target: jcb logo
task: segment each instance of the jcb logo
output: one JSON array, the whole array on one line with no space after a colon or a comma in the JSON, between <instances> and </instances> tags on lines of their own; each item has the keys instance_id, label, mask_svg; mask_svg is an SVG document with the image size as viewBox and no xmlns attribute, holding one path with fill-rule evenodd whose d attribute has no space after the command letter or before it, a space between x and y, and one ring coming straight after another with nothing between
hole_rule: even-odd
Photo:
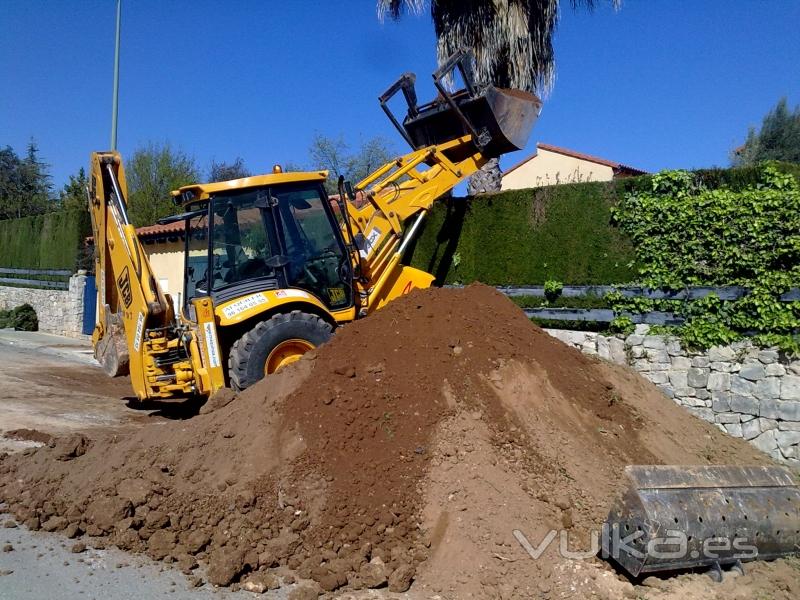
<instances>
[{"instance_id":1,"label":"jcb logo","mask_svg":"<svg viewBox=\"0 0 800 600\"><path fill-rule=\"evenodd\" d=\"M132 294L128 269L126 266L117 280L118 288L126 308L130 308L132 301Z\"/></svg>"}]
</instances>

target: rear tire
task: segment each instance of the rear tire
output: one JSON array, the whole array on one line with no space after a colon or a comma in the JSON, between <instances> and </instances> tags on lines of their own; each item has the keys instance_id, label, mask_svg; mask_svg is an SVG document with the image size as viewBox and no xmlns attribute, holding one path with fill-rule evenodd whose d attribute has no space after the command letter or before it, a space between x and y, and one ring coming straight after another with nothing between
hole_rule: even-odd
<instances>
[{"instance_id":1,"label":"rear tire","mask_svg":"<svg viewBox=\"0 0 800 600\"><path fill-rule=\"evenodd\" d=\"M233 344L229 356L228 365L231 386L236 390L240 391L252 385L271 372L298 359L306 351L312 349L328 341L332 334L332 326L318 316L295 310L290 313L277 313L268 320L260 322Z\"/></svg>"}]
</instances>

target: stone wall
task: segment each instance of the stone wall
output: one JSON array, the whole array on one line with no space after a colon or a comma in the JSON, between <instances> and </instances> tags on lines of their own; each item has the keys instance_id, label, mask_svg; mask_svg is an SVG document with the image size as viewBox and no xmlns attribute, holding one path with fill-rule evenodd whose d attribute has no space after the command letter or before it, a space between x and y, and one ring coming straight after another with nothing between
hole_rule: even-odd
<instances>
[{"instance_id":1,"label":"stone wall","mask_svg":"<svg viewBox=\"0 0 800 600\"><path fill-rule=\"evenodd\" d=\"M800 360L791 360L775 349L756 348L750 342L738 342L726 347L715 347L703 352L687 352L675 338L647 335L648 325L638 325L634 333L625 337L608 337L596 333L560 330L546 330L553 336L585 353L631 367L653 383L667 396L699 417L715 425L732 436L744 438L777 460L800 466Z\"/></svg>"},{"instance_id":2,"label":"stone wall","mask_svg":"<svg viewBox=\"0 0 800 600\"><path fill-rule=\"evenodd\" d=\"M39 331L76 338L87 337L82 335L85 282L87 277L85 273L80 272L69 279L69 290L51 290L0 286L0 310L8 310L27 303L33 307L37 314L39 325Z\"/></svg>"}]
</instances>

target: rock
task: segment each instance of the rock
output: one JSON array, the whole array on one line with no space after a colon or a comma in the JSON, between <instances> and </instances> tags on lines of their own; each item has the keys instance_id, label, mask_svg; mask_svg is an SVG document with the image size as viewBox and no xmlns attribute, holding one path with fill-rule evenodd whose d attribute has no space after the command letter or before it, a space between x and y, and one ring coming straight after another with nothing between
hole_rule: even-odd
<instances>
[{"instance_id":1,"label":"rock","mask_svg":"<svg viewBox=\"0 0 800 600\"><path fill-rule=\"evenodd\" d=\"M800 402L789 401L779 402L778 414L778 418L787 421L793 421L795 422L800 421Z\"/></svg>"},{"instance_id":2,"label":"rock","mask_svg":"<svg viewBox=\"0 0 800 600\"><path fill-rule=\"evenodd\" d=\"M792 375L785 375L781 381L781 387L780 398L783 400L800 400L800 377Z\"/></svg>"},{"instance_id":3,"label":"rock","mask_svg":"<svg viewBox=\"0 0 800 600\"><path fill-rule=\"evenodd\" d=\"M722 413L716 415L716 422L721 424L738 423L740 422L740 415L736 413Z\"/></svg>"},{"instance_id":4,"label":"rock","mask_svg":"<svg viewBox=\"0 0 800 600\"><path fill-rule=\"evenodd\" d=\"M697 368L705 368L709 367L709 362L710 362L708 358L704 356L694 356L691 361L691 366Z\"/></svg>"},{"instance_id":5,"label":"rock","mask_svg":"<svg viewBox=\"0 0 800 600\"><path fill-rule=\"evenodd\" d=\"M207 414L226 406L236 399L236 394L231 388L221 388L209 398L207 402L200 408L199 413L202 414Z\"/></svg>"},{"instance_id":6,"label":"rock","mask_svg":"<svg viewBox=\"0 0 800 600\"><path fill-rule=\"evenodd\" d=\"M14 549L13 545L9 543L5 544L4 544L2 548L2 551L7 553L13 551Z\"/></svg>"},{"instance_id":7,"label":"rock","mask_svg":"<svg viewBox=\"0 0 800 600\"><path fill-rule=\"evenodd\" d=\"M266 591L278 589L280 586L280 582L276 576L270 573L264 572L259 572L249 576L246 581L242 584L242 589L255 593L261 594L267 592Z\"/></svg>"},{"instance_id":8,"label":"rock","mask_svg":"<svg viewBox=\"0 0 800 600\"><path fill-rule=\"evenodd\" d=\"M646 349L646 356L651 363L670 364L670 358L666 350L662 349Z\"/></svg>"},{"instance_id":9,"label":"rock","mask_svg":"<svg viewBox=\"0 0 800 600\"><path fill-rule=\"evenodd\" d=\"M665 395L669 398L674 398L674 393L673 389L669 386L665 385L657 385L658 389Z\"/></svg>"},{"instance_id":10,"label":"rock","mask_svg":"<svg viewBox=\"0 0 800 600\"><path fill-rule=\"evenodd\" d=\"M665 371L652 371L644 374L644 377L654 384L666 384L668 381L668 373Z\"/></svg>"},{"instance_id":11,"label":"rock","mask_svg":"<svg viewBox=\"0 0 800 600\"><path fill-rule=\"evenodd\" d=\"M739 372L739 376L750 381L758 381L762 379L766 376L766 373L763 365L759 363L744 364Z\"/></svg>"},{"instance_id":12,"label":"rock","mask_svg":"<svg viewBox=\"0 0 800 600\"><path fill-rule=\"evenodd\" d=\"M145 525L150 529L156 530L166 528L170 523L170 519L168 515L159 511L150 511L145 518Z\"/></svg>"},{"instance_id":13,"label":"rock","mask_svg":"<svg viewBox=\"0 0 800 600\"><path fill-rule=\"evenodd\" d=\"M713 346L708 350L707 355L711 362L732 362L736 357L736 352L730 347Z\"/></svg>"},{"instance_id":14,"label":"rock","mask_svg":"<svg viewBox=\"0 0 800 600\"><path fill-rule=\"evenodd\" d=\"M730 394L726 392L719 392L715 391L711 393L712 405L712 409L716 412L726 412L731 410L730 405Z\"/></svg>"},{"instance_id":15,"label":"rock","mask_svg":"<svg viewBox=\"0 0 800 600\"><path fill-rule=\"evenodd\" d=\"M694 388L705 388L708 382L709 372L708 374L708 369L704 369L693 367L687 371L687 385Z\"/></svg>"},{"instance_id":16,"label":"rock","mask_svg":"<svg viewBox=\"0 0 800 600\"><path fill-rule=\"evenodd\" d=\"M195 554L204 549L211 542L211 536L207 531L201 530L193 530L193 531L182 533L180 539L181 543L186 549L188 553Z\"/></svg>"},{"instance_id":17,"label":"rock","mask_svg":"<svg viewBox=\"0 0 800 600\"><path fill-rule=\"evenodd\" d=\"M616 364L623 365L627 365L627 357L625 349L625 343L620 338L612 337L608 338L610 361Z\"/></svg>"},{"instance_id":18,"label":"rock","mask_svg":"<svg viewBox=\"0 0 800 600\"><path fill-rule=\"evenodd\" d=\"M76 542L70 549L71 553L81 553L85 551L86 547L85 543L81 542Z\"/></svg>"},{"instance_id":19,"label":"rock","mask_svg":"<svg viewBox=\"0 0 800 600\"><path fill-rule=\"evenodd\" d=\"M152 484L144 479L139 478L135 479L126 479L121 481L117 486L117 495L122 498L128 499L134 507L146 504L152 492Z\"/></svg>"},{"instance_id":20,"label":"rock","mask_svg":"<svg viewBox=\"0 0 800 600\"><path fill-rule=\"evenodd\" d=\"M697 417L714 424L715 418L714 412L711 409L707 408L688 408L687 410Z\"/></svg>"},{"instance_id":21,"label":"rock","mask_svg":"<svg viewBox=\"0 0 800 600\"><path fill-rule=\"evenodd\" d=\"M650 325L646 324L636 324L634 329L634 333L637 335L645 336L649 333L650 329Z\"/></svg>"},{"instance_id":22,"label":"rock","mask_svg":"<svg viewBox=\"0 0 800 600\"><path fill-rule=\"evenodd\" d=\"M770 453L778 447L774 430L768 430L752 440L752 442L761 452Z\"/></svg>"},{"instance_id":23,"label":"rock","mask_svg":"<svg viewBox=\"0 0 800 600\"><path fill-rule=\"evenodd\" d=\"M73 539L81 535L83 532L78 522L73 522L68 525L64 531L64 535L69 539Z\"/></svg>"},{"instance_id":24,"label":"rock","mask_svg":"<svg viewBox=\"0 0 800 600\"><path fill-rule=\"evenodd\" d=\"M782 431L800 431L800 422L779 422L778 425L778 429Z\"/></svg>"},{"instance_id":25,"label":"rock","mask_svg":"<svg viewBox=\"0 0 800 600\"><path fill-rule=\"evenodd\" d=\"M68 461L81 456L85 454L90 445L89 440L83 435L78 434L52 439L49 445L54 449L53 454L56 459L62 461Z\"/></svg>"},{"instance_id":26,"label":"rock","mask_svg":"<svg viewBox=\"0 0 800 600\"><path fill-rule=\"evenodd\" d=\"M758 358L760 362L766 365L772 364L777 362L779 358L779 354L778 351L772 350L763 350L758 353Z\"/></svg>"},{"instance_id":27,"label":"rock","mask_svg":"<svg viewBox=\"0 0 800 600\"><path fill-rule=\"evenodd\" d=\"M765 370L767 376L770 377L770 376L781 377L786 374L786 370L784 366L778 363L774 363L766 365Z\"/></svg>"},{"instance_id":28,"label":"rock","mask_svg":"<svg viewBox=\"0 0 800 600\"><path fill-rule=\"evenodd\" d=\"M57 516L53 516L43 523L41 527L44 531L51 532L56 531L60 531L66 528L69 523L67 519L63 517Z\"/></svg>"},{"instance_id":29,"label":"rock","mask_svg":"<svg viewBox=\"0 0 800 600\"><path fill-rule=\"evenodd\" d=\"M24 521L23 525L28 529L32 531L37 531L41 529L40 519L36 516L34 516Z\"/></svg>"},{"instance_id":30,"label":"rock","mask_svg":"<svg viewBox=\"0 0 800 600\"><path fill-rule=\"evenodd\" d=\"M666 348L669 355L673 357L679 357L685 356L685 352L681 345L680 340L676 339L671 339L666 343Z\"/></svg>"},{"instance_id":31,"label":"rock","mask_svg":"<svg viewBox=\"0 0 800 600\"><path fill-rule=\"evenodd\" d=\"M800 443L800 431L778 431L776 434L776 439L778 446L782 447L786 447Z\"/></svg>"},{"instance_id":32,"label":"rock","mask_svg":"<svg viewBox=\"0 0 800 600\"><path fill-rule=\"evenodd\" d=\"M303 582L298 585L288 593L287 600L316 600L320 594L320 590L317 584L312 582Z\"/></svg>"},{"instance_id":33,"label":"rock","mask_svg":"<svg viewBox=\"0 0 800 600\"><path fill-rule=\"evenodd\" d=\"M711 394L707 389L703 388L700 388L695 391L695 397L701 400L708 400L711 396ZM710 406L710 405L711 404L707 403L706 404Z\"/></svg>"},{"instance_id":34,"label":"rock","mask_svg":"<svg viewBox=\"0 0 800 600\"><path fill-rule=\"evenodd\" d=\"M680 389L688 387L688 377L687 372L679 371L673 371L669 373L669 381L673 388Z\"/></svg>"},{"instance_id":35,"label":"rock","mask_svg":"<svg viewBox=\"0 0 800 600\"><path fill-rule=\"evenodd\" d=\"M95 500L88 505L85 513L86 519L104 532L110 532L114 527L117 522L133 514L133 507L130 500L116 496L110 497L102 497Z\"/></svg>"},{"instance_id":36,"label":"rock","mask_svg":"<svg viewBox=\"0 0 800 600\"><path fill-rule=\"evenodd\" d=\"M748 380L742 378L737 375L731 376L731 382L730 391L734 394L745 396L752 396L755 390L755 384Z\"/></svg>"},{"instance_id":37,"label":"rock","mask_svg":"<svg viewBox=\"0 0 800 600\"><path fill-rule=\"evenodd\" d=\"M368 563L361 566L358 573L364 587L372 589L380 587L387 583L387 579L386 566L380 558L375 557Z\"/></svg>"},{"instance_id":38,"label":"rock","mask_svg":"<svg viewBox=\"0 0 800 600\"><path fill-rule=\"evenodd\" d=\"M176 534L171 531L162 529L154 532L147 541L147 554L155 560L161 560L168 555L172 554L172 552L177 540Z\"/></svg>"},{"instance_id":39,"label":"rock","mask_svg":"<svg viewBox=\"0 0 800 600\"><path fill-rule=\"evenodd\" d=\"M410 587L414 577L415 571L414 567L406 563L402 563L393 571L388 580L389 588L388 586L389 591L399 593L407 591Z\"/></svg>"},{"instance_id":40,"label":"rock","mask_svg":"<svg viewBox=\"0 0 800 600\"><path fill-rule=\"evenodd\" d=\"M630 347L639 346L643 344L644 339L644 335L632 334L625 338L625 344Z\"/></svg>"},{"instance_id":41,"label":"rock","mask_svg":"<svg viewBox=\"0 0 800 600\"><path fill-rule=\"evenodd\" d=\"M743 433L742 429L742 425L738 423L730 423L724 425L725 429L730 436L737 437L741 438Z\"/></svg>"},{"instance_id":42,"label":"rock","mask_svg":"<svg viewBox=\"0 0 800 600\"><path fill-rule=\"evenodd\" d=\"M768 377L757 382L755 386L754 395L760 399L775 399L779 397L780 393L780 379L776 377Z\"/></svg>"},{"instance_id":43,"label":"rock","mask_svg":"<svg viewBox=\"0 0 800 600\"><path fill-rule=\"evenodd\" d=\"M224 547L214 551L211 555L206 575L209 582L214 585L221 586L227 586L239 576L245 567L244 562L244 550L240 548L232 548Z\"/></svg>"},{"instance_id":44,"label":"rock","mask_svg":"<svg viewBox=\"0 0 800 600\"><path fill-rule=\"evenodd\" d=\"M730 407L733 412L735 412L756 415L760 415L759 401L753 397L737 395L735 394L730 397Z\"/></svg>"},{"instance_id":45,"label":"rock","mask_svg":"<svg viewBox=\"0 0 800 600\"><path fill-rule=\"evenodd\" d=\"M758 420L761 433L778 428L778 423L776 420L768 418L759 418Z\"/></svg>"},{"instance_id":46,"label":"rock","mask_svg":"<svg viewBox=\"0 0 800 600\"><path fill-rule=\"evenodd\" d=\"M728 391L730 387L730 374L719 372L711 372L708 377L707 388L711 391Z\"/></svg>"},{"instance_id":47,"label":"rock","mask_svg":"<svg viewBox=\"0 0 800 600\"><path fill-rule=\"evenodd\" d=\"M746 440L751 440L757 437L761 433L759 424L757 419L755 419L742 424L742 437Z\"/></svg>"},{"instance_id":48,"label":"rock","mask_svg":"<svg viewBox=\"0 0 800 600\"><path fill-rule=\"evenodd\" d=\"M677 371L684 370L688 370L691 366L691 361L689 358L681 356L674 356L671 360L672 369Z\"/></svg>"}]
</instances>

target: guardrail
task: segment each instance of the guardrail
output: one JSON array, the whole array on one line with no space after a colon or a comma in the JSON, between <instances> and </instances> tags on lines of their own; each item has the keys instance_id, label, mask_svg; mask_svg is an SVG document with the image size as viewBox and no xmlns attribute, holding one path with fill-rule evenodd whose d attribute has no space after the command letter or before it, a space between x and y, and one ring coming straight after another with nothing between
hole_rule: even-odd
<instances>
[{"instance_id":1,"label":"guardrail","mask_svg":"<svg viewBox=\"0 0 800 600\"><path fill-rule=\"evenodd\" d=\"M740 286L693 286L678 290L653 289L636 286L585 285L587 286L562 286L559 297L574 298L593 296L601 297L610 292L616 292L625 297L670 300L696 300L715 293L721 300L735 300L745 297L751 290ZM546 320L581 321L607 323L620 316L628 317L634 323L641 323L655 325L682 325L686 318L673 312L653 311L645 313L618 312L606 308L593 308L585 309L562 307L523 308L528 317ZM497 286L498 291L510 297L546 297L545 286ZM800 301L800 288L794 288L781 295L781 302Z\"/></svg>"},{"instance_id":2,"label":"guardrail","mask_svg":"<svg viewBox=\"0 0 800 600\"><path fill-rule=\"evenodd\" d=\"M60 269L32 269L0 268L0 285L7 284L30 287L48 289L65 290L69 289L68 278L72 275L72 271ZM3 275L15 275L14 277L8 277ZM23 277L25 276L31 276L32 278ZM64 278L62 279L52 279L54 278ZM46 277L50 279L42 279Z\"/></svg>"}]
</instances>

